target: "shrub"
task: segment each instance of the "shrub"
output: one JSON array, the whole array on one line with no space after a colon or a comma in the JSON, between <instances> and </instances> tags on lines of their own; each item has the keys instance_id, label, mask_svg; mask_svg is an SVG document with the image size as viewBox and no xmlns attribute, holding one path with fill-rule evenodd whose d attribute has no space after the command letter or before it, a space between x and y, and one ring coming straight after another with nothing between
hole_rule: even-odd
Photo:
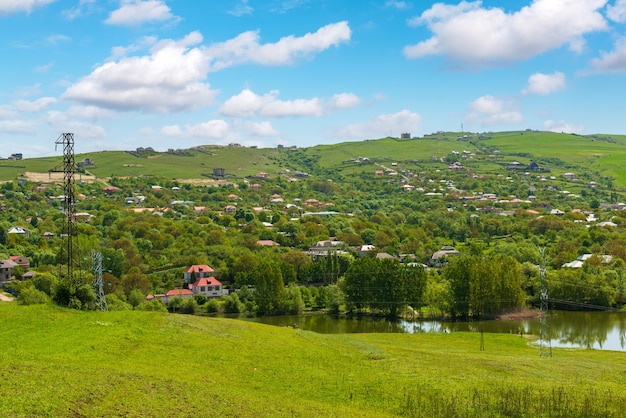
<instances>
[{"instance_id":1,"label":"shrub","mask_svg":"<svg viewBox=\"0 0 626 418\"><path fill-rule=\"evenodd\" d=\"M149 301L145 301L139 304L136 309L146 311L150 311L167 312L167 309L165 305L160 300L155 298Z\"/></svg>"},{"instance_id":2,"label":"shrub","mask_svg":"<svg viewBox=\"0 0 626 418\"><path fill-rule=\"evenodd\" d=\"M33 287L27 287L21 291L17 299L19 303L25 305L44 304L49 301L49 297L45 292L38 290Z\"/></svg>"},{"instance_id":3,"label":"shrub","mask_svg":"<svg viewBox=\"0 0 626 418\"><path fill-rule=\"evenodd\" d=\"M241 313L245 311L245 306L243 302L241 302L237 293L233 293L233 294L224 298L224 313Z\"/></svg>"},{"instance_id":4,"label":"shrub","mask_svg":"<svg viewBox=\"0 0 626 418\"><path fill-rule=\"evenodd\" d=\"M205 306L207 313L215 313L219 311L219 302L214 297L207 302Z\"/></svg>"},{"instance_id":5,"label":"shrub","mask_svg":"<svg viewBox=\"0 0 626 418\"><path fill-rule=\"evenodd\" d=\"M119 297L114 294L108 294L110 295L106 295L107 306L109 311L117 311L128 310L132 309L132 306L119 298Z\"/></svg>"}]
</instances>

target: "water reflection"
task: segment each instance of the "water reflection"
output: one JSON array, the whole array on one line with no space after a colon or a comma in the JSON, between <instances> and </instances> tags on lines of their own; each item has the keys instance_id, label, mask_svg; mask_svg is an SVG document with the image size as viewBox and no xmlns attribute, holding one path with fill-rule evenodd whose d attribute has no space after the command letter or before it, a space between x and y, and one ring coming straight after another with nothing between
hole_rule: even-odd
<instances>
[{"instance_id":1,"label":"water reflection","mask_svg":"<svg viewBox=\"0 0 626 418\"><path fill-rule=\"evenodd\" d=\"M427 320L421 321L390 321L380 318L359 318L335 317L327 315L304 315L302 316L288 316L253 318L240 318L246 320L279 326L297 327L306 330L327 334L352 333L415 333L438 332L480 332L481 327L486 333L498 333L521 334L539 336L540 322L539 318L496 321L452 322ZM578 312L556 311L551 313L550 326L553 347L564 347L626 351L626 312Z\"/></svg>"}]
</instances>

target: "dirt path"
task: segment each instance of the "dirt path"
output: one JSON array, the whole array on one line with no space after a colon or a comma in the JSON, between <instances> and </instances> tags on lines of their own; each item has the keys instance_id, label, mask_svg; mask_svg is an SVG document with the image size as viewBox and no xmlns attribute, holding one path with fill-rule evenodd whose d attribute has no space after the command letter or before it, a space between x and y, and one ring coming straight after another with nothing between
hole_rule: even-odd
<instances>
[{"instance_id":1,"label":"dirt path","mask_svg":"<svg viewBox=\"0 0 626 418\"><path fill-rule=\"evenodd\" d=\"M16 300L13 297L5 295L4 293L0 293L0 301L5 302L10 302Z\"/></svg>"}]
</instances>

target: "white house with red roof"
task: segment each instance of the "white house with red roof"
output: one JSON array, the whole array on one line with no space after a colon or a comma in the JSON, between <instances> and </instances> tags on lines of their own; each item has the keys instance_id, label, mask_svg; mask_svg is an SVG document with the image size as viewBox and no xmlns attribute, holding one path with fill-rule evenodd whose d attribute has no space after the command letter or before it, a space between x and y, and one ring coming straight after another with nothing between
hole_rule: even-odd
<instances>
[{"instance_id":1,"label":"white house with red roof","mask_svg":"<svg viewBox=\"0 0 626 418\"><path fill-rule=\"evenodd\" d=\"M210 277L214 271L210 266L206 265L191 265L184 273L184 279L185 283L194 283L197 279L206 278Z\"/></svg>"},{"instance_id":2,"label":"white house with red roof","mask_svg":"<svg viewBox=\"0 0 626 418\"><path fill-rule=\"evenodd\" d=\"M207 297L220 297L223 293L222 288L222 284L218 280L213 277L205 277L198 280L190 285L191 291L194 295L198 294L202 294Z\"/></svg>"}]
</instances>

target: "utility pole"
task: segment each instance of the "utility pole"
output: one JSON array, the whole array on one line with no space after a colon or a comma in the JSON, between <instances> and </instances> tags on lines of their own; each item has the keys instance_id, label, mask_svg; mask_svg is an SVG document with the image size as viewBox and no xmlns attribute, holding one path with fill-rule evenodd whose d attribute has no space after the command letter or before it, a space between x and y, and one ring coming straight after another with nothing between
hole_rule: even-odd
<instances>
[{"instance_id":1,"label":"utility pole","mask_svg":"<svg viewBox=\"0 0 626 418\"><path fill-rule=\"evenodd\" d=\"M55 142L56 146L62 145L63 149L63 163L50 170L49 173L63 173L64 177L64 205L63 210L66 217L66 224L64 230L66 237L65 249L66 253L64 257L67 263L66 279L73 283L74 267L80 267L80 262L77 239L74 232L75 210L75 198L74 175L77 172L75 163L74 152L74 133L62 133Z\"/></svg>"},{"instance_id":2,"label":"utility pole","mask_svg":"<svg viewBox=\"0 0 626 418\"><path fill-rule=\"evenodd\" d=\"M550 317L549 308L548 289L546 277L546 269L545 248L541 249L542 265L540 269L540 338L539 342L540 348L540 356L547 356L552 357L552 353L550 329Z\"/></svg>"},{"instance_id":3,"label":"utility pole","mask_svg":"<svg viewBox=\"0 0 626 418\"><path fill-rule=\"evenodd\" d=\"M104 312L108 311L108 307L105 295L103 290L102 269L102 252L92 252L92 258L94 278L93 284L96 294L96 305L99 310Z\"/></svg>"}]
</instances>

